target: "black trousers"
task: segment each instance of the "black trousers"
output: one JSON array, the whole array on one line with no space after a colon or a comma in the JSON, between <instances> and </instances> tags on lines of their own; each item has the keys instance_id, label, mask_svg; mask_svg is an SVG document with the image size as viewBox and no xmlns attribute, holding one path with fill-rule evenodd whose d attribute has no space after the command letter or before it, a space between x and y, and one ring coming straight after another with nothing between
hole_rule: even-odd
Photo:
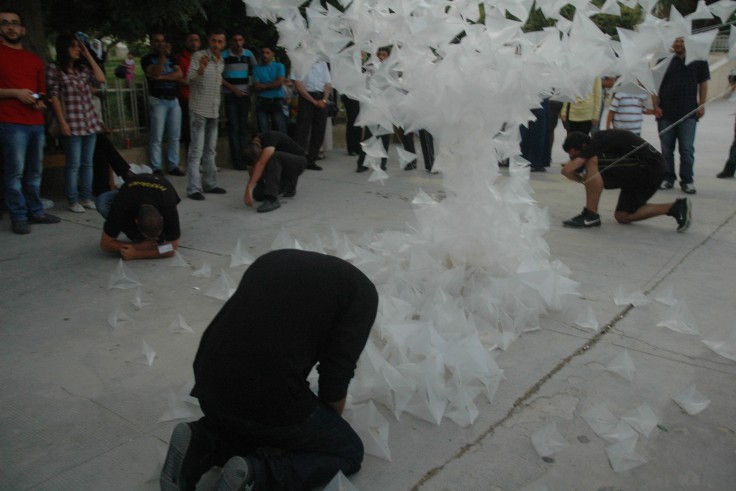
<instances>
[{"instance_id":1,"label":"black trousers","mask_svg":"<svg viewBox=\"0 0 736 491\"><path fill-rule=\"evenodd\" d=\"M360 144L362 131L360 127L354 125L360 111L360 106L359 101L350 98L342 94L341 98L345 107L347 120L346 123L346 140L347 152L350 154L356 154L360 153Z\"/></svg>"},{"instance_id":2,"label":"black trousers","mask_svg":"<svg viewBox=\"0 0 736 491\"><path fill-rule=\"evenodd\" d=\"M263 176L254 189L253 196L256 201L275 200L280 194L290 191L295 191L298 183L298 179L306 167L307 163L306 157L292 154L284 152L276 151L268 161L264 170Z\"/></svg>"},{"instance_id":3,"label":"black trousers","mask_svg":"<svg viewBox=\"0 0 736 491\"><path fill-rule=\"evenodd\" d=\"M319 108L300 95L298 105L298 112L294 140L301 146L307 150L307 156L310 162L316 161L319 155L319 151L324 140L327 120L327 112L326 108ZM310 92L310 95L317 100L322 100L324 96L322 92Z\"/></svg>"},{"instance_id":4,"label":"black trousers","mask_svg":"<svg viewBox=\"0 0 736 491\"><path fill-rule=\"evenodd\" d=\"M108 137L103 133L98 133L93 158L93 195L98 195L104 192L110 191L110 178L109 169L112 168L113 172L124 179L126 175L130 170L130 166L118 151Z\"/></svg>"}]
</instances>

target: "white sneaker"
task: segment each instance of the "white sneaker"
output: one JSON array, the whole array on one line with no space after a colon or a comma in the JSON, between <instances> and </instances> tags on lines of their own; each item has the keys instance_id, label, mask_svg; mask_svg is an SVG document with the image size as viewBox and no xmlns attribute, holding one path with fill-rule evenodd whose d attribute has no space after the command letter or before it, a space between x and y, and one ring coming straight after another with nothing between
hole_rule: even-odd
<instances>
[{"instance_id":1,"label":"white sneaker","mask_svg":"<svg viewBox=\"0 0 736 491\"><path fill-rule=\"evenodd\" d=\"M68 209L71 211L75 213L85 213L85 208L80 204L78 203L68 204Z\"/></svg>"},{"instance_id":2,"label":"white sneaker","mask_svg":"<svg viewBox=\"0 0 736 491\"><path fill-rule=\"evenodd\" d=\"M90 200L82 200L78 203L86 209L92 210L96 210L97 209L95 204L94 201Z\"/></svg>"}]
</instances>

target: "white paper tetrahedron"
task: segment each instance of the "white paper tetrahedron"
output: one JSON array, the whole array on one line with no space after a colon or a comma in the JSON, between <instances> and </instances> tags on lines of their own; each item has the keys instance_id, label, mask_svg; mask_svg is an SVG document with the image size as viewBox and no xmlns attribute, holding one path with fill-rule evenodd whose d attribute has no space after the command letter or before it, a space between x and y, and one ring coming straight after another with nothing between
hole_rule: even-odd
<instances>
[{"instance_id":1,"label":"white paper tetrahedron","mask_svg":"<svg viewBox=\"0 0 736 491\"><path fill-rule=\"evenodd\" d=\"M360 437L364 445L364 449L366 453L390 462L391 460L391 455L388 442L389 430L389 423L377 409L373 402L369 401L367 403L351 406L346 411L345 417L351 424L353 428Z\"/></svg>"},{"instance_id":2,"label":"white paper tetrahedron","mask_svg":"<svg viewBox=\"0 0 736 491\"><path fill-rule=\"evenodd\" d=\"M558 430L555 422L549 422L531 434L531 442L540 457L545 457L553 454L569 446L568 443Z\"/></svg>"},{"instance_id":3,"label":"white paper tetrahedron","mask_svg":"<svg viewBox=\"0 0 736 491\"><path fill-rule=\"evenodd\" d=\"M625 291L623 286L619 285L616 290L614 296L614 301L617 306L632 305L636 307L647 305L651 302L642 291Z\"/></svg>"},{"instance_id":4,"label":"white paper tetrahedron","mask_svg":"<svg viewBox=\"0 0 736 491\"><path fill-rule=\"evenodd\" d=\"M606 450L611 466L616 473L625 472L648 462L636 453L635 449L638 438L636 434L632 437L607 446Z\"/></svg>"},{"instance_id":5,"label":"white paper tetrahedron","mask_svg":"<svg viewBox=\"0 0 736 491\"><path fill-rule=\"evenodd\" d=\"M730 360L736 361L736 330L732 329L729 329L729 333L724 335L713 335L708 339L704 339L703 343L710 349L721 356Z\"/></svg>"},{"instance_id":6,"label":"white paper tetrahedron","mask_svg":"<svg viewBox=\"0 0 736 491\"><path fill-rule=\"evenodd\" d=\"M331 481L323 488L323 491L360 491L349 480L341 471L338 471Z\"/></svg>"},{"instance_id":7,"label":"white paper tetrahedron","mask_svg":"<svg viewBox=\"0 0 736 491\"><path fill-rule=\"evenodd\" d=\"M122 259L120 259L115 269L111 275L108 285L108 289L125 289L134 288L138 286L142 286L142 284L130 268L125 265Z\"/></svg>"},{"instance_id":8,"label":"white paper tetrahedron","mask_svg":"<svg viewBox=\"0 0 736 491\"><path fill-rule=\"evenodd\" d=\"M211 267L209 263L204 261L203 265L192 273L192 276L204 278L209 278L211 275Z\"/></svg>"},{"instance_id":9,"label":"white paper tetrahedron","mask_svg":"<svg viewBox=\"0 0 736 491\"><path fill-rule=\"evenodd\" d=\"M136 352L129 361L136 364L143 364L151 367L156 356L156 352L143 338L141 350Z\"/></svg>"},{"instance_id":10,"label":"white paper tetrahedron","mask_svg":"<svg viewBox=\"0 0 736 491\"><path fill-rule=\"evenodd\" d=\"M736 9L736 2L732 0L720 0L716 2L708 5L708 7L713 15L719 17L722 23L726 23Z\"/></svg>"},{"instance_id":11,"label":"white paper tetrahedron","mask_svg":"<svg viewBox=\"0 0 736 491\"><path fill-rule=\"evenodd\" d=\"M643 436L648 437L659 422L658 418L651 408L648 403L643 403L634 410L622 416L621 419L628 424Z\"/></svg>"},{"instance_id":12,"label":"white paper tetrahedron","mask_svg":"<svg viewBox=\"0 0 736 491\"><path fill-rule=\"evenodd\" d=\"M718 29L713 29L711 30L685 37L686 59L685 61L686 65L698 60L705 61L707 62L711 47L718 33Z\"/></svg>"},{"instance_id":13,"label":"white paper tetrahedron","mask_svg":"<svg viewBox=\"0 0 736 491\"><path fill-rule=\"evenodd\" d=\"M172 389L168 389L165 395L167 403L167 407L163 414L158 419L159 422L170 421L181 419L193 419L196 415L192 409L180 395Z\"/></svg>"},{"instance_id":14,"label":"white paper tetrahedron","mask_svg":"<svg viewBox=\"0 0 736 491\"><path fill-rule=\"evenodd\" d=\"M600 326L595 314L593 310L591 305L586 305L579 313L574 323L582 328L589 329L597 332Z\"/></svg>"},{"instance_id":15,"label":"white paper tetrahedron","mask_svg":"<svg viewBox=\"0 0 736 491\"><path fill-rule=\"evenodd\" d=\"M181 314L179 313L174 321L172 321L168 328L169 332L176 333L194 333L193 329L191 328Z\"/></svg>"},{"instance_id":16,"label":"white paper tetrahedron","mask_svg":"<svg viewBox=\"0 0 736 491\"><path fill-rule=\"evenodd\" d=\"M126 314L122 309L122 308L119 304L108 317L107 323L114 329L116 329L132 321L131 317Z\"/></svg>"},{"instance_id":17,"label":"white paper tetrahedron","mask_svg":"<svg viewBox=\"0 0 736 491\"><path fill-rule=\"evenodd\" d=\"M610 361L606 367L606 370L617 374L631 382L633 380L635 369L633 361L628 353L625 349L617 355Z\"/></svg>"},{"instance_id":18,"label":"white paper tetrahedron","mask_svg":"<svg viewBox=\"0 0 736 491\"><path fill-rule=\"evenodd\" d=\"M171 259L170 264L171 267L184 267L188 268L190 266L189 265L183 257L183 255L177 250L174 255Z\"/></svg>"},{"instance_id":19,"label":"white paper tetrahedron","mask_svg":"<svg viewBox=\"0 0 736 491\"><path fill-rule=\"evenodd\" d=\"M219 277L204 294L204 295L224 301L228 300L234 293L237 287L233 279L222 269Z\"/></svg>"},{"instance_id":20,"label":"white paper tetrahedron","mask_svg":"<svg viewBox=\"0 0 736 491\"><path fill-rule=\"evenodd\" d=\"M135 294L131 302L138 311L151 302L145 302L143 299L143 293L142 288L138 287L136 290Z\"/></svg>"},{"instance_id":21,"label":"white paper tetrahedron","mask_svg":"<svg viewBox=\"0 0 736 491\"><path fill-rule=\"evenodd\" d=\"M248 265L252 264L255 259L249 254L243 251L242 248L240 239L239 238L231 254L231 258L229 267L234 268L243 265Z\"/></svg>"},{"instance_id":22,"label":"white paper tetrahedron","mask_svg":"<svg viewBox=\"0 0 736 491\"><path fill-rule=\"evenodd\" d=\"M700 334L694 318L690 312L685 301L681 300L674 306L667 309L662 318L656 325L661 327L665 327L671 330L679 333L695 335Z\"/></svg>"},{"instance_id":23,"label":"white paper tetrahedron","mask_svg":"<svg viewBox=\"0 0 736 491\"><path fill-rule=\"evenodd\" d=\"M691 415L697 414L703 410L709 405L711 401L703 395L697 391L694 385L692 385L687 388L676 395L673 399L681 408Z\"/></svg>"}]
</instances>

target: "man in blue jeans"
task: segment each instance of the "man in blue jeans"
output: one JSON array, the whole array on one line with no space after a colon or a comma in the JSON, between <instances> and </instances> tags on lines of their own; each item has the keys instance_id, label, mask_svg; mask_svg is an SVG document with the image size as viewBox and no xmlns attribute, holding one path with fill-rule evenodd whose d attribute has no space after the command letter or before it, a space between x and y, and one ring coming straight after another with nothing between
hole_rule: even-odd
<instances>
[{"instance_id":1,"label":"man in blue jeans","mask_svg":"<svg viewBox=\"0 0 736 491\"><path fill-rule=\"evenodd\" d=\"M168 148L167 167L169 175L180 176L184 175L179 166L180 159L179 155L182 115L178 99L180 84L183 79L182 71L175 58L171 53L171 45L167 42L163 33L155 32L150 34L152 52L141 58L141 66L147 77L149 94L149 113L150 117L149 152L150 165L155 174L162 174L162 144L164 132L166 132Z\"/></svg>"},{"instance_id":2,"label":"man in blue jeans","mask_svg":"<svg viewBox=\"0 0 736 491\"><path fill-rule=\"evenodd\" d=\"M274 61L275 53L273 47L262 47L261 54L261 63L253 68L253 85L256 96L256 113L260 133L274 129L283 133L287 133L288 126L286 116L283 111L281 102L284 98L283 86L285 81L285 68L282 63Z\"/></svg>"},{"instance_id":3,"label":"man in blue jeans","mask_svg":"<svg viewBox=\"0 0 736 491\"><path fill-rule=\"evenodd\" d=\"M21 43L26 31L19 13L7 9L0 9L0 148L2 152L5 201L10 213L12 231L17 234L27 234L31 232L30 223L52 224L61 221L58 217L45 213L40 194L44 137L44 108L45 80L43 63L40 58L24 48Z\"/></svg>"},{"instance_id":4,"label":"man in blue jeans","mask_svg":"<svg viewBox=\"0 0 736 491\"><path fill-rule=\"evenodd\" d=\"M378 301L375 285L360 271L342 259L317 253L297 250L276 250L261 256L246 271L236 292L220 311L204 333L194 363L195 385L191 395L198 398L204 415L199 421L177 425L173 432L160 480L163 491L194 490L201 476L214 466L224 466L216 490L306 490L326 483L340 470L346 475L359 471L363 457L363 443L342 416L348 386L375 319ZM307 378L316 363L319 374L318 394L311 392Z\"/></svg>"},{"instance_id":5,"label":"man in blue jeans","mask_svg":"<svg viewBox=\"0 0 736 491\"><path fill-rule=\"evenodd\" d=\"M676 38L672 47L674 54L660 86L658 96L653 96L654 113L657 120L662 152L667 166L667 172L660 186L662 190L672 189L676 178L674 158L675 143L677 142L680 156L680 186L684 193L691 194L697 193L693 181L694 145L697 121L704 116L708 85L710 74L707 61L698 60L686 64L686 52L683 38ZM682 118L686 118L671 128L669 128Z\"/></svg>"}]
</instances>

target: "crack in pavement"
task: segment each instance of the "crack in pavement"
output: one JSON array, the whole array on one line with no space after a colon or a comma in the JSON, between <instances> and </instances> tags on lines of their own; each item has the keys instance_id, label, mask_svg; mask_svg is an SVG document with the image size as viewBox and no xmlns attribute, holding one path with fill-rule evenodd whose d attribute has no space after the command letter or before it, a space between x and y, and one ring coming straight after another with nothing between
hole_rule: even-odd
<instances>
[{"instance_id":1,"label":"crack in pavement","mask_svg":"<svg viewBox=\"0 0 736 491\"><path fill-rule=\"evenodd\" d=\"M462 446L448 459L443 463L429 470L411 487L411 491L417 491L437 475L449 464L461 458L470 450L477 446L487 437L493 434L498 427L506 422L522 410L527 407L530 399L554 376L569 364L575 358L585 353L599 343L602 338L631 312L636 307L629 305L623 309L596 334L572 353L563 359L515 401L505 416L493 424L472 441ZM700 242L694 246L686 253L664 274L649 288L643 292L647 294L652 292L670 276L694 253L706 244L723 228L736 217L735 211Z\"/></svg>"}]
</instances>

